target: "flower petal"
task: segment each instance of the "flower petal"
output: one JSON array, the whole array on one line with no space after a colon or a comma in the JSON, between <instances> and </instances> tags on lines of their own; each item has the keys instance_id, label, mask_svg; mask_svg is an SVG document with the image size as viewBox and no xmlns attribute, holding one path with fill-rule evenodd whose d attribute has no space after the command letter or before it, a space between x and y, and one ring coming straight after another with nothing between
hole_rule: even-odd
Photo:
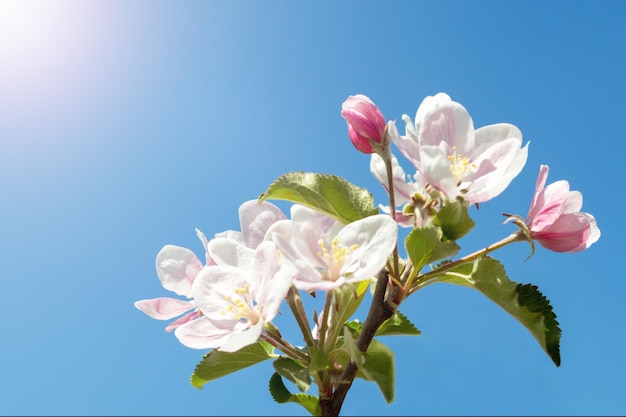
<instances>
[{"instance_id":1,"label":"flower petal","mask_svg":"<svg viewBox=\"0 0 626 417\"><path fill-rule=\"evenodd\" d=\"M474 144L474 129L473 122L468 112L461 104L451 101L440 105L431 111L425 114L419 129L418 138L420 146L434 146L441 147L448 155L452 155L454 146L458 154L467 155L471 154Z\"/></svg>"},{"instance_id":2,"label":"flower petal","mask_svg":"<svg viewBox=\"0 0 626 417\"><path fill-rule=\"evenodd\" d=\"M237 330L231 333L229 337L225 339L223 343L219 347L219 351L230 352L235 352L246 346L250 345L256 342L261 334L264 323L261 319L259 322L252 326L248 327L244 330Z\"/></svg>"},{"instance_id":3,"label":"flower petal","mask_svg":"<svg viewBox=\"0 0 626 417\"><path fill-rule=\"evenodd\" d=\"M566 204L569 193L569 185L567 181L558 181L551 184L547 187L538 195L534 213L529 213L531 231L538 232L551 227L560 217Z\"/></svg>"},{"instance_id":4,"label":"flower petal","mask_svg":"<svg viewBox=\"0 0 626 417\"><path fill-rule=\"evenodd\" d=\"M550 227L537 233L531 232L531 236L548 249L558 252L569 252L573 253L581 251L587 248L600 237L599 229L597 229L595 218L591 215L587 213L571 213L563 215Z\"/></svg>"},{"instance_id":5,"label":"flower petal","mask_svg":"<svg viewBox=\"0 0 626 417\"><path fill-rule=\"evenodd\" d=\"M179 327L174 331L176 336L182 344L190 348L199 349L208 349L220 347L230 336L234 327L238 322L233 320L227 320L223 321L215 320L211 320L206 317L201 317Z\"/></svg>"},{"instance_id":6,"label":"flower petal","mask_svg":"<svg viewBox=\"0 0 626 417\"><path fill-rule=\"evenodd\" d=\"M341 270L341 276L345 277L347 282L358 282L375 276L385 265L397 242L398 227L390 216L380 214L361 219L349 224L341 230L337 236L341 245L346 248L356 248L348 256Z\"/></svg>"},{"instance_id":7,"label":"flower petal","mask_svg":"<svg viewBox=\"0 0 626 417\"><path fill-rule=\"evenodd\" d=\"M196 276L203 267L202 263L192 251L186 248L173 245L165 245L157 255L156 262L156 266L157 274L164 288L182 296L190 296L191 292L191 286Z\"/></svg>"},{"instance_id":8,"label":"flower petal","mask_svg":"<svg viewBox=\"0 0 626 417\"><path fill-rule=\"evenodd\" d=\"M223 238L219 237L211 240L208 245L208 252L217 265L228 265L242 268L246 270L249 269L252 264L254 254L254 250L247 247L242 243L233 239Z\"/></svg>"},{"instance_id":9,"label":"flower petal","mask_svg":"<svg viewBox=\"0 0 626 417\"><path fill-rule=\"evenodd\" d=\"M159 298L141 300L134 303L135 307L142 311L150 317L159 320L168 320L178 316L192 309L196 309L196 303L193 301L189 301L166 297L161 297Z\"/></svg>"},{"instance_id":10,"label":"flower petal","mask_svg":"<svg viewBox=\"0 0 626 417\"><path fill-rule=\"evenodd\" d=\"M167 331L165 332L170 332L183 325L200 317L200 313L196 310L186 314L168 325L165 330Z\"/></svg>"},{"instance_id":11,"label":"flower petal","mask_svg":"<svg viewBox=\"0 0 626 417\"><path fill-rule=\"evenodd\" d=\"M394 192L395 202L396 206L400 206L411 200L411 197L413 193L414 185L411 183L407 182L405 172L399 164L396 157L392 153L392 172ZM370 171L374 176L389 193L389 189L387 171L384 161L380 155L374 153L371 155L370 164Z\"/></svg>"},{"instance_id":12,"label":"flower petal","mask_svg":"<svg viewBox=\"0 0 626 417\"><path fill-rule=\"evenodd\" d=\"M285 215L278 207L271 203L265 202L258 204L258 200L251 200L242 204L239 209L239 213L240 223L243 240L248 248L255 249L264 239L267 231L275 222L286 219Z\"/></svg>"},{"instance_id":13,"label":"flower petal","mask_svg":"<svg viewBox=\"0 0 626 417\"><path fill-rule=\"evenodd\" d=\"M194 297L200 311L206 316L213 320L223 320L235 315L229 310L232 306L230 298L234 296L236 289L244 289L249 282L249 278L245 271L239 268L228 265L218 265L205 268L197 277L192 288Z\"/></svg>"}]
</instances>

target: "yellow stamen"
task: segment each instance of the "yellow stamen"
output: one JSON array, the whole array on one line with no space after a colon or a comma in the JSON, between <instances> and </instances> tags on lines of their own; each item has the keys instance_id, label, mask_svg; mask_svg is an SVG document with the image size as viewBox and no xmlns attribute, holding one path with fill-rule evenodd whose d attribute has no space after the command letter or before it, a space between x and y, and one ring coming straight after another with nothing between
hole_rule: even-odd
<instances>
[{"instance_id":1,"label":"yellow stamen","mask_svg":"<svg viewBox=\"0 0 626 417\"><path fill-rule=\"evenodd\" d=\"M335 237L331 242L331 246L330 251L326 248L325 243L321 238L318 242L321 250L317 255L324 260L327 265L328 265L326 271L321 271L325 276L325 280L335 281L341 276L340 271L348 256L354 251L358 250L358 245L354 244L349 247L342 246L339 241L338 237Z\"/></svg>"},{"instance_id":2,"label":"yellow stamen","mask_svg":"<svg viewBox=\"0 0 626 417\"><path fill-rule=\"evenodd\" d=\"M468 174L478 168L476 164L472 163L469 159L460 154L457 154L457 147L455 146L451 149L453 149L453 154L448 156L450 163L450 168L453 175L459 182Z\"/></svg>"},{"instance_id":3,"label":"yellow stamen","mask_svg":"<svg viewBox=\"0 0 626 417\"><path fill-rule=\"evenodd\" d=\"M221 310L221 315L226 315L233 316L233 319L249 322L254 325L258 322L261 317L261 310L255 306L249 292L249 285L247 284L240 288L234 288L234 296L228 295L224 296L224 300L231 303Z\"/></svg>"}]
</instances>

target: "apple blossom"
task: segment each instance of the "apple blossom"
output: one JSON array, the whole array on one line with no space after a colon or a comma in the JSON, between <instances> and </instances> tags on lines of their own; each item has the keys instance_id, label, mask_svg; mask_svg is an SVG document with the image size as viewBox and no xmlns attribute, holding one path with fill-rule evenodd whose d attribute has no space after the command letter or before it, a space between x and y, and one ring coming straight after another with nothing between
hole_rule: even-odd
<instances>
[{"instance_id":1,"label":"apple blossom","mask_svg":"<svg viewBox=\"0 0 626 417\"><path fill-rule=\"evenodd\" d=\"M233 352L257 341L262 332L264 324L274 318L290 286L294 271L290 265L279 262L279 256L274 242L268 241L261 242L254 251L235 240L224 238L215 238L209 244L209 253L216 254L217 265L201 270L193 283L192 291L197 303L201 316L186 326L177 329L176 335L182 344L190 348L203 349L213 348L228 352ZM229 252L234 255L229 259L223 259L218 255Z\"/></svg>"},{"instance_id":2,"label":"apple blossom","mask_svg":"<svg viewBox=\"0 0 626 417\"><path fill-rule=\"evenodd\" d=\"M258 203L257 199L244 202L239 208L240 232L231 230L215 234L215 237L223 237L236 240L244 244L249 248L254 249L265 239L265 234L272 225L277 222L286 219L285 215L278 207L271 203L267 202Z\"/></svg>"},{"instance_id":3,"label":"apple blossom","mask_svg":"<svg viewBox=\"0 0 626 417\"><path fill-rule=\"evenodd\" d=\"M169 320L182 314L187 313L165 328L169 332L187 324L198 317L196 302L192 297L192 285L199 272L204 268L203 264L191 250L183 247L172 245L165 245L157 255L156 262L157 275L164 288L188 299L184 300L169 297L141 300L134 303L137 308L152 318L160 320ZM208 255L207 240L203 233L196 229L197 233L205 248L207 266L214 263Z\"/></svg>"},{"instance_id":4,"label":"apple blossom","mask_svg":"<svg viewBox=\"0 0 626 417\"><path fill-rule=\"evenodd\" d=\"M386 123L383 114L375 104L365 95L358 94L354 96L349 96L342 105L341 115L347 121L348 127L348 134L354 146L361 152L370 154L375 152L370 141L377 143L382 145L383 141Z\"/></svg>"},{"instance_id":5,"label":"apple blossom","mask_svg":"<svg viewBox=\"0 0 626 417\"><path fill-rule=\"evenodd\" d=\"M522 148L522 133L514 125L503 123L485 126L475 130L472 119L465 108L460 104L451 100L445 93L440 93L432 97L427 97L417 110L414 123L407 115L402 116L406 126L406 136L397 136L395 144L419 171L430 185L444 193L449 200L461 196L470 203L479 203L487 201L500 194L519 173L526 163L528 144Z\"/></svg>"},{"instance_id":6,"label":"apple blossom","mask_svg":"<svg viewBox=\"0 0 626 417\"><path fill-rule=\"evenodd\" d=\"M587 248L598 240L601 234L594 217L588 213L580 212L582 205L582 194L577 191L570 191L568 182L563 180L555 182L544 188L549 170L548 165L541 165L536 184L536 188L526 220L530 232L530 236L546 248L558 252L579 252Z\"/></svg>"},{"instance_id":7,"label":"apple blossom","mask_svg":"<svg viewBox=\"0 0 626 417\"><path fill-rule=\"evenodd\" d=\"M303 206L295 204L291 209L292 224L290 241L279 233L274 233L272 237L285 259L293 264L299 273L293 278L296 288L308 291L319 290L330 290L348 282L357 282L371 278L384 267L396 244L397 236L397 226L390 216L380 214L367 217L353 222L345 226L328 216Z\"/></svg>"}]
</instances>

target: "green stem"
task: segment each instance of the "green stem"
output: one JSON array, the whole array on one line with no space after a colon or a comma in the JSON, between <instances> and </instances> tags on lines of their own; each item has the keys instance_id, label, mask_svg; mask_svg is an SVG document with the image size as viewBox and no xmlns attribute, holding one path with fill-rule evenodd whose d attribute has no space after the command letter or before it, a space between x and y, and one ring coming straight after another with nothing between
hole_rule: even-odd
<instances>
[{"instance_id":1,"label":"green stem","mask_svg":"<svg viewBox=\"0 0 626 417\"><path fill-rule=\"evenodd\" d=\"M265 334L261 333L260 339L261 339L269 343L276 348L280 350L293 359L299 360L301 362L308 367L309 361L309 357L305 353L301 352L293 347L290 343L286 341L278 334L274 330L264 327Z\"/></svg>"},{"instance_id":2,"label":"green stem","mask_svg":"<svg viewBox=\"0 0 626 417\"><path fill-rule=\"evenodd\" d=\"M286 301L292 311L293 314L303 335L305 343L309 346L315 346L316 343L312 335L311 331L301 298L299 295L298 290L292 285L287 295Z\"/></svg>"},{"instance_id":3,"label":"green stem","mask_svg":"<svg viewBox=\"0 0 626 417\"><path fill-rule=\"evenodd\" d=\"M327 334L331 308L334 295L334 291L330 290L326 292L326 298L324 308L322 313L322 317L320 329L320 341L319 345L326 354L329 351L326 346L327 340L326 334Z\"/></svg>"},{"instance_id":4,"label":"green stem","mask_svg":"<svg viewBox=\"0 0 626 417\"><path fill-rule=\"evenodd\" d=\"M396 222L395 199L395 190L393 182L392 161L390 149L388 146L381 155L385 164L387 177L390 208L390 214L395 223ZM394 277L397 277L399 273L399 260L397 243L393 251L393 270L391 275Z\"/></svg>"},{"instance_id":5,"label":"green stem","mask_svg":"<svg viewBox=\"0 0 626 417\"><path fill-rule=\"evenodd\" d=\"M415 283L408 292L409 295L431 283L433 279L445 272L455 268L456 267L465 264L514 242L525 240L527 240L522 230L520 230L499 241L484 248L461 258L455 261L447 263L433 270L419 276Z\"/></svg>"}]
</instances>

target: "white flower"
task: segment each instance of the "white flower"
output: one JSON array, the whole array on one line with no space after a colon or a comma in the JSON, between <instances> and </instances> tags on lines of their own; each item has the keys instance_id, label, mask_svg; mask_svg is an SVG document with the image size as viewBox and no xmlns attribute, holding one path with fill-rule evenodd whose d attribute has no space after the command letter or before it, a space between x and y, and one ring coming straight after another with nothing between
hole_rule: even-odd
<instances>
[{"instance_id":1,"label":"white flower","mask_svg":"<svg viewBox=\"0 0 626 417\"><path fill-rule=\"evenodd\" d=\"M472 119L465 108L460 104L451 100L445 93L440 93L432 97L427 97L418 108L414 123L407 115L402 116L406 126L406 135L396 137L396 144L401 151L415 166L429 184L442 192L450 199L461 196L470 203L479 203L487 201L500 194L519 173L526 164L528 145L521 149L522 135L519 129L513 125L504 123L485 126L475 130Z\"/></svg>"},{"instance_id":2,"label":"white flower","mask_svg":"<svg viewBox=\"0 0 626 417\"><path fill-rule=\"evenodd\" d=\"M299 289L308 291L319 290L328 290L338 287L347 282L357 282L371 278L379 272L385 265L396 244L397 236L397 224L387 215L374 215L353 222L345 226L330 217L300 205L293 205L291 211L291 240L287 239L283 233L273 233L272 237L285 259L293 264L299 273L294 278L294 285Z\"/></svg>"},{"instance_id":3,"label":"white flower","mask_svg":"<svg viewBox=\"0 0 626 417\"><path fill-rule=\"evenodd\" d=\"M141 300L134 303L137 308L152 318L160 320L169 320L182 314L187 313L166 327L166 331L171 331L185 325L198 317L196 302L192 297L192 284L199 273L204 267L202 263L192 251L183 247L172 245L165 245L157 255L156 262L157 275L163 287L181 296L187 297L187 301L169 297ZM213 264L206 247L207 241L203 233L196 229L197 234L205 247L207 265Z\"/></svg>"},{"instance_id":4,"label":"white flower","mask_svg":"<svg viewBox=\"0 0 626 417\"><path fill-rule=\"evenodd\" d=\"M234 352L257 341L262 332L264 324L274 318L290 286L294 270L288 265L280 265L275 243L268 241L261 242L254 251L233 239L217 238L209 242L209 252L218 265L203 269L195 279L192 288L201 316L186 326L179 328L175 333L182 344L191 348L202 349L214 348L227 352ZM231 254L226 257L222 256L227 253Z\"/></svg>"}]
</instances>

